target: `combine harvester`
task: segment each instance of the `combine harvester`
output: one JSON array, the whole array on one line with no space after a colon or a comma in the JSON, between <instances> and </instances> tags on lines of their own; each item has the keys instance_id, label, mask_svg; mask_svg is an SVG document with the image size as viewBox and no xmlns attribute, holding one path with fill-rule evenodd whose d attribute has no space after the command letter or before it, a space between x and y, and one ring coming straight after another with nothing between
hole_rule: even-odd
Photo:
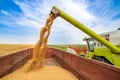
<instances>
[{"instance_id":1,"label":"combine harvester","mask_svg":"<svg viewBox=\"0 0 120 80\"><path fill-rule=\"evenodd\" d=\"M93 31L88 28L84 25L79 22L64 12L56 7L55 6L52 10L52 13L56 15L57 17L58 15L73 25L87 34L93 38L88 38L86 39L89 51L86 56L87 57L99 60L100 59L102 61L113 64L113 65L118 66L120 67L120 47L116 47L116 46L109 42L99 35L97 34ZM94 39L98 41L107 47L107 48L101 49L99 50L100 49L95 49L94 51L94 45L95 43L93 39ZM101 56L96 56L99 55Z\"/></svg>"},{"instance_id":2,"label":"combine harvester","mask_svg":"<svg viewBox=\"0 0 120 80\"><path fill-rule=\"evenodd\" d=\"M88 59L88 58L92 58L94 59L95 54L96 56L97 51L96 49L94 50L93 44L94 44L92 39L86 39L87 43L88 43L89 51L86 56L87 58L84 57L79 56L65 52L52 48L48 48L46 52L45 58L52 58L56 60L59 64L62 67L68 70L74 74L79 80L120 80L120 48L117 47L112 44L97 34L96 33L85 26L69 15L55 6L54 6L51 11L51 15L52 13L55 17L55 18L59 16L73 25L87 34L96 40L100 42L106 46L107 48L108 49L103 49L103 51L101 51L103 55L99 55L107 59L107 60L113 64L113 65L111 65L98 61L90 59ZM16 53L1 57L0 58L0 65L3 65L1 66L0 67L0 75L1 77L15 70L21 66L24 65L20 63L25 63L32 55L33 49L30 49L26 50ZM115 67L116 65L118 67ZM114 64L115 66L113 66Z\"/></svg>"}]
</instances>

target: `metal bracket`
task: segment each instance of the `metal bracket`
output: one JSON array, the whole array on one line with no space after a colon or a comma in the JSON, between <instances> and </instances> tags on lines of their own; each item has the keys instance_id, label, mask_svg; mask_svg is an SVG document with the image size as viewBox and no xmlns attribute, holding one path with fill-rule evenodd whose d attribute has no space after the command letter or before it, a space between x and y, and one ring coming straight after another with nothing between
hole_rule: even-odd
<instances>
[{"instance_id":1,"label":"metal bracket","mask_svg":"<svg viewBox=\"0 0 120 80\"><path fill-rule=\"evenodd\" d=\"M59 16L60 11L58 10L54 7L52 7L51 14L54 14L55 18Z\"/></svg>"}]
</instances>

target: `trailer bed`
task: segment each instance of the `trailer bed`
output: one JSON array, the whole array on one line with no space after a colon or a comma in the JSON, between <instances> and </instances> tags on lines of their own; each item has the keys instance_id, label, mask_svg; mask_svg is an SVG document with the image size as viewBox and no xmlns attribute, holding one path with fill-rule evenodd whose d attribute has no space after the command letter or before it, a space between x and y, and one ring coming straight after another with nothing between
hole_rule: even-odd
<instances>
[{"instance_id":1,"label":"trailer bed","mask_svg":"<svg viewBox=\"0 0 120 80\"><path fill-rule=\"evenodd\" d=\"M45 60L44 64L48 66L48 65L53 66L59 67L59 66L66 69L67 70L68 70L72 73L80 80L120 80L120 76L119 78L120 72L120 68L116 67L112 65L107 64L99 61L89 59L79 56L75 55L65 52L52 48L48 48L46 52L45 59ZM33 50L32 48L30 49L29 49L15 53L5 56L0 57L0 76L2 77L16 70L21 68L24 64L26 64L27 61L32 58L32 54Z\"/></svg>"}]
</instances>

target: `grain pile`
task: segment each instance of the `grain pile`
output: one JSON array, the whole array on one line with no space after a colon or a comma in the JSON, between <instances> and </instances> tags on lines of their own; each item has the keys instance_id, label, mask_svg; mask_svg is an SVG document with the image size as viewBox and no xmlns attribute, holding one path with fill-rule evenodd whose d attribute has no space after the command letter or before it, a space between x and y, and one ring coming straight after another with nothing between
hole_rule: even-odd
<instances>
[{"instance_id":1,"label":"grain pile","mask_svg":"<svg viewBox=\"0 0 120 80\"><path fill-rule=\"evenodd\" d=\"M78 80L75 76L68 71L62 68L57 66L53 66L45 65L41 68L34 71L31 71L26 73L24 70L26 69L30 62L28 62L25 66L8 75L0 79L1 80Z\"/></svg>"}]
</instances>

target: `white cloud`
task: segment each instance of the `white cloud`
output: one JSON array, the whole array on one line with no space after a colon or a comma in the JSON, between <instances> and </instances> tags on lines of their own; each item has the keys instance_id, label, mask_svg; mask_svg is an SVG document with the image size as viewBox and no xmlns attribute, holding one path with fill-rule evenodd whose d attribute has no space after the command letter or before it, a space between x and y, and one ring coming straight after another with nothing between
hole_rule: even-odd
<instances>
[{"instance_id":1,"label":"white cloud","mask_svg":"<svg viewBox=\"0 0 120 80\"><path fill-rule=\"evenodd\" d=\"M12 35L6 34L7 35L1 34L0 35L0 39L1 37L0 42L0 43L13 44L29 44L34 43L35 45L36 41L34 41L38 39L36 37L32 35L31 37L31 35L23 36Z\"/></svg>"},{"instance_id":2,"label":"white cloud","mask_svg":"<svg viewBox=\"0 0 120 80\"><path fill-rule=\"evenodd\" d=\"M23 26L32 27L30 28L35 27L40 28L41 24L40 26L40 23L34 20L29 19L25 17L23 17L19 18L16 22L18 24Z\"/></svg>"},{"instance_id":3,"label":"white cloud","mask_svg":"<svg viewBox=\"0 0 120 80\"><path fill-rule=\"evenodd\" d=\"M35 25L31 27L37 26L36 27L40 28L43 27L39 25L44 25L46 18L47 18L50 11L53 5L57 5L61 8L65 9L65 11L76 17L78 19L83 21L93 19L93 16L88 13L84 8L84 5L81 4L81 6L82 8L79 7L78 4L77 4L73 1L67 0L66 2L67 4L66 4L62 1L55 2L45 1L45 0L41 3L37 2L34 2L35 4L34 6L33 2L22 2L15 1L16 4L19 5L22 11L23 17L22 15L22 19L18 19L18 24L26 26ZM61 18L57 18L59 19L56 19L54 23L52 33L50 34L56 34L54 35L53 35L52 39L55 39L53 40L50 39L50 42L48 43L76 43L81 42L81 36L79 35L82 35L78 30L68 23L62 19ZM66 36L66 42L63 42L62 37L63 39L62 35L66 35L64 37ZM59 36L60 34L61 36L61 42L57 39L55 38ZM81 14L76 14L78 13L77 12L82 14L80 15ZM62 34L63 31L65 34ZM68 6L71 5L73 7ZM41 21L41 23L37 23L39 22ZM61 6L60 4L61 2ZM68 3L69 5L67 5ZM47 4L47 8L46 6ZM66 31L67 33L65 33ZM74 11L71 11L72 10Z\"/></svg>"},{"instance_id":4,"label":"white cloud","mask_svg":"<svg viewBox=\"0 0 120 80\"><path fill-rule=\"evenodd\" d=\"M44 26L45 22L52 7L52 6L56 5L67 13L74 17L75 18L79 21L93 30L98 33L112 30L117 28L118 24L120 24L120 19L113 20L111 19L120 13L120 11L118 11L119 7L115 8L112 11L111 8L112 4L111 6L112 1L110 1L110 0L103 3L104 0L95 0L94 2L90 2L87 0L64 0L56 0L58 1L44 0L40 1L40 0L31 1L25 0L26 1L21 1L15 0L14 2L19 6L22 12L23 13L19 13L19 16L15 17L15 16L13 17L14 13L13 15L9 15L9 13L5 11L0 11L4 14L7 15L12 16L12 17L17 25L20 25L24 27L29 27L39 29L41 29L42 26ZM67 22L62 19L58 17L54 22L52 27L51 34L50 38L49 43L83 43L83 41L82 41L85 36L85 34L81 31L80 31L76 28Z\"/></svg>"},{"instance_id":5,"label":"white cloud","mask_svg":"<svg viewBox=\"0 0 120 80\"><path fill-rule=\"evenodd\" d=\"M1 10L1 13L5 15L10 16L11 14L4 10Z\"/></svg>"}]
</instances>

